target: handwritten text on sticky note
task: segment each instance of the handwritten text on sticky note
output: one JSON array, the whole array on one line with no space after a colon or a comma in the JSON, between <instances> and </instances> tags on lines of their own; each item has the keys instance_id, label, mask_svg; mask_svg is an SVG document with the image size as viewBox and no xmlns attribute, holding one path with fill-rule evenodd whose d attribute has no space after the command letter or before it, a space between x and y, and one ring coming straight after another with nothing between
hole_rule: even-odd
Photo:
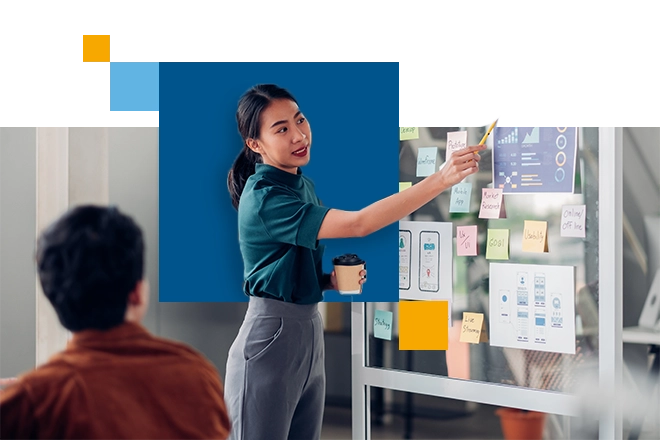
<instances>
[{"instance_id":1,"label":"handwritten text on sticky note","mask_svg":"<svg viewBox=\"0 0 660 440\"><path fill-rule=\"evenodd\" d=\"M463 312L463 318L460 337L460 342L464 342L476 344L480 342L488 342L488 339L484 319L484 315L480 313Z\"/></svg>"},{"instance_id":2,"label":"handwritten text on sticky note","mask_svg":"<svg viewBox=\"0 0 660 440\"><path fill-rule=\"evenodd\" d=\"M419 131L418 127L400 127L400 140L409 140L418 139L419 137Z\"/></svg>"},{"instance_id":3,"label":"handwritten text on sticky note","mask_svg":"<svg viewBox=\"0 0 660 440\"><path fill-rule=\"evenodd\" d=\"M566 205L562 207L561 222L561 236L566 237L579 237L584 238L586 235L585 221L586 213L586 209L585 205Z\"/></svg>"},{"instance_id":4,"label":"handwritten text on sticky note","mask_svg":"<svg viewBox=\"0 0 660 440\"><path fill-rule=\"evenodd\" d=\"M509 260L509 229L488 229L486 259Z\"/></svg>"},{"instance_id":5,"label":"handwritten text on sticky note","mask_svg":"<svg viewBox=\"0 0 660 440\"><path fill-rule=\"evenodd\" d=\"M548 252L547 237L547 221L535 221L525 220L523 233L522 250L526 252Z\"/></svg>"},{"instance_id":6,"label":"handwritten text on sticky note","mask_svg":"<svg viewBox=\"0 0 660 440\"><path fill-rule=\"evenodd\" d=\"M446 159L447 163L449 161L453 153L457 151L461 150L467 147L467 131L459 131L457 132L451 132L447 133Z\"/></svg>"},{"instance_id":7,"label":"handwritten text on sticky note","mask_svg":"<svg viewBox=\"0 0 660 440\"><path fill-rule=\"evenodd\" d=\"M477 235L478 233L476 224L469 226L457 226L456 238L457 256L477 256Z\"/></svg>"},{"instance_id":8,"label":"handwritten text on sticky note","mask_svg":"<svg viewBox=\"0 0 660 440\"><path fill-rule=\"evenodd\" d=\"M416 177L424 177L429 176L434 173L436 169L437 147L423 147L418 149Z\"/></svg>"},{"instance_id":9,"label":"handwritten text on sticky note","mask_svg":"<svg viewBox=\"0 0 660 440\"><path fill-rule=\"evenodd\" d=\"M479 218L495 219L502 218L506 218L506 212L504 204L503 190L498 188L482 188L482 200L480 209Z\"/></svg>"},{"instance_id":10,"label":"handwritten text on sticky note","mask_svg":"<svg viewBox=\"0 0 660 440\"><path fill-rule=\"evenodd\" d=\"M374 337L382 339L391 340L392 328L392 312L380 310L375 310L374 325Z\"/></svg>"},{"instance_id":11,"label":"handwritten text on sticky note","mask_svg":"<svg viewBox=\"0 0 660 440\"><path fill-rule=\"evenodd\" d=\"M472 186L472 184L468 182L469 183L460 183L452 187L451 192L450 205L449 212L464 213L468 213L470 209L470 201Z\"/></svg>"}]
</instances>

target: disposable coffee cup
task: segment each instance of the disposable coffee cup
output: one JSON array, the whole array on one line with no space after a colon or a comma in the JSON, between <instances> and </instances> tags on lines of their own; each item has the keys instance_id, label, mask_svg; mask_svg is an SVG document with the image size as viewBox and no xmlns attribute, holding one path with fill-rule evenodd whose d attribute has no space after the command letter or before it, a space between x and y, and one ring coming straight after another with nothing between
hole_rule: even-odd
<instances>
[{"instance_id":1,"label":"disposable coffee cup","mask_svg":"<svg viewBox=\"0 0 660 440\"><path fill-rule=\"evenodd\" d=\"M360 294L362 291L362 287L359 282L362 278L359 273L366 268L366 262L354 254L345 254L332 259L336 275L339 293L343 295L349 295Z\"/></svg>"}]
</instances>

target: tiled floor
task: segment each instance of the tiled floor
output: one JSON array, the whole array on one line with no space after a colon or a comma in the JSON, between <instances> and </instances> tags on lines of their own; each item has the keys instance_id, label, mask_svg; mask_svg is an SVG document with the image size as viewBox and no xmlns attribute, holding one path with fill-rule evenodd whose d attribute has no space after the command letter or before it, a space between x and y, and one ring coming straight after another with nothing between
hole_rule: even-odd
<instances>
[{"instance_id":1,"label":"tiled floor","mask_svg":"<svg viewBox=\"0 0 660 440\"><path fill-rule=\"evenodd\" d=\"M480 405L474 413L468 416L444 420L425 418L415 418L413 424L412 439L422 439L426 440L439 439L470 439L474 440L497 439L503 439L498 417L494 414L495 407L484 405ZM351 439L351 412L349 408L326 406L321 440L336 440ZM403 417L396 415L391 417L392 421L384 426L372 426L372 439L376 440L391 439L404 439L404 421Z\"/></svg>"}]
</instances>

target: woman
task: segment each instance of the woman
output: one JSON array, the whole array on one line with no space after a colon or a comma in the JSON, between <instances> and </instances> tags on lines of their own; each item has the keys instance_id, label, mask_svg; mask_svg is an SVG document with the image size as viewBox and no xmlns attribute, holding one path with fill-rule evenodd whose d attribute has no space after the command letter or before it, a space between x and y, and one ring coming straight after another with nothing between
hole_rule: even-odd
<instances>
[{"instance_id":1,"label":"woman","mask_svg":"<svg viewBox=\"0 0 660 440\"><path fill-rule=\"evenodd\" d=\"M290 93L274 85L258 85L246 92L239 101L237 113L238 128L245 144L229 173L228 185L234 207L238 210L239 239L244 265L244 290L250 299L245 319L229 353L225 381L225 398L233 424L231 439L319 439L321 431L325 393L323 326L316 306L323 298L322 290L337 289L335 275L322 273L323 246L317 240L331 238L363 237L405 217L478 169L479 152L486 146L470 147L453 155L450 161L441 170L405 191L381 200L359 211L351 212L321 207L311 180L302 175L300 168L309 162L312 143L311 127ZM362 270L360 283L365 282L366 272Z\"/></svg>"}]
</instances>

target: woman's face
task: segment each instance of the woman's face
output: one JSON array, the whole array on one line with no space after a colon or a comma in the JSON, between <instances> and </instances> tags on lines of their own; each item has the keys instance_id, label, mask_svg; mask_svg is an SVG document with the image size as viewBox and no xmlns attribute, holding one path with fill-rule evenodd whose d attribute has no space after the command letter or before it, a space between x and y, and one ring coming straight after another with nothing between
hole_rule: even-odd
<instances>
[{"instance_id":1,"label":"woman's face","mask_svg":"<svg viewBox=\"0 0 660 440\"><path fill-rule=\"evenodd\" d=\"M285 99L279 99L270 103L268 107L261 112L261 126L259 139L248 139L247 143L249 148L262 156L262 162L296 175L298 167L306 165L310 161L311 131L310 125L299 109L295 102Z\"/></svg>"}]
</instances>

